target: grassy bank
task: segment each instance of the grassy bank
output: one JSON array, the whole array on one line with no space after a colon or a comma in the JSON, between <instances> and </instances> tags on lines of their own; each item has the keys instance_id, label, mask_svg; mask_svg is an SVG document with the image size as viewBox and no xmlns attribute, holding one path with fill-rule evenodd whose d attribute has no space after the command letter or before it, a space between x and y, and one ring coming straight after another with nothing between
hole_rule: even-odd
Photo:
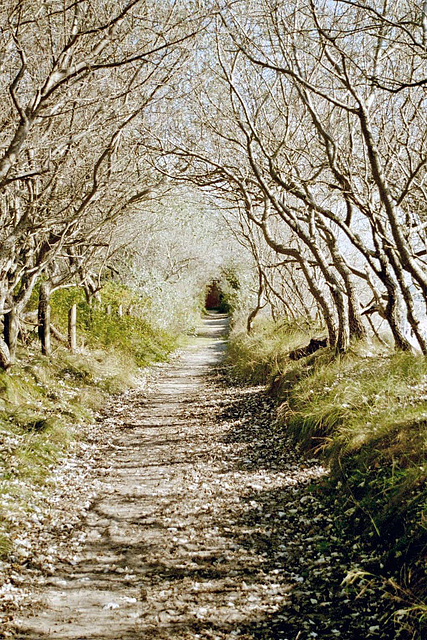
<instances>
[{"instance_id":1,"label":"grassy bank","mask_svg":"<svg viewBox=\"0 0 427 640\"><path fill-rule=\"evenodd\" d=\"M157 328L137 306L140 302L122 287L108 287L102 304L89 308L80 290L59 291L52 297L52 322L58 331L66 333L68 308L75 302L78 308L78 351L72 355L60 341L53 340L53 354L49 357L41 356L35 333L27 335L27 345L20 347L16 364L7 372L0 372L0 562L16 555L15 538L23 519L34 517L43 506L43 494L49 491L49 483L56 466L75 442L84 438L85 426L91 422L110 394L119 393L139 382L141 368L153 362L166 359L171 351L180 343L179 333ZM118 314L118 305L124 302L125 309L133 305L134 315Z\"/></svg>"},{"instance_id":2,"label":"grassy bank","mask_svg":"<svg viewBox=\"0 0 427 640\"><path fill-rule=\"evenodd\" d=\"M390 594L396 598L397 615L421 628L427 622L426 593L427 494L426 489L427 462L427 359L413 354L393 352L370 345L355 345L349 353L337 357L325 348L295 362L288 358L289 351L309 343L310 336L286 324L278 325L264 322L258 324L252 336L235 332L230 341L230 357L237 377L268 384L278 403L278 427L287 429L308 454L320 456L331 469L330 478L322 489L333 503L338 513L337 528L361 541L366 548L377 549L381 554L381 566L362 566L353 585L366 583L368 579L388 581Z\"/></svg>"}]
</instances>

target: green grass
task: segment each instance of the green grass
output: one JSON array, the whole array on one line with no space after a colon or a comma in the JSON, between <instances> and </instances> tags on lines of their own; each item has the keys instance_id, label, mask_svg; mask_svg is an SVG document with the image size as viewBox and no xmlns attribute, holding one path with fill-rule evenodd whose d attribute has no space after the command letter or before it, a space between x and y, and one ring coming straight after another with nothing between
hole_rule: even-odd
<instances>
[{"instance_id":1,"label":"green grass","mask_svg":"<svg viewBox=\"0 0 427 640\"><path fill-rule=\"evenodd\" d=\"M427 358L406 353L374 354L367 355L354 351L329 363L316 366L309 376L297 382L289 392L281 413L290 431L306 448L320 451L329 462L335 476L342 476L354 498L370 516L377 530L389 530L391 517L396 518L397 512L407 510L409 502L413 511L416 502L421 510L425 496L420 489L425 482L427 471ZM417 493L417 499L410 499L414 489Z\"/></svg>"},{"instance_id":2,"label":"green grass","mask_svg":"<svg viewBox=\"0 0 427 640\"><path fill-rule=\"evenodd\" d=\"M250 335L243 331L235 329L232 333L232 338L229 343L228 358L236 377L247 382L262 383L273 380L276 376L280 377L285 373L288 362L287 353L300 346L308 336L301 328L291 325L287 322L275 323L270 320L263 319L256 322L254 332Z\"/></svg>"},{"instance_id":3,"label":"green grass","mask_svg":"<svg viewBox=\"0 0 427 640\"><path fill-rule=\"evenodd\" d=\"M48 487L50 477L56 466L66 454L71 443L84 437L84 425L93 420L95 411L100 409L110 394L117 394L136 384L141 368L155 361L165 360L179 342L180 337L176 332L160 329L143 317L142 312L144 301L122 286L110 285L106 288L104 303L111 305L112 314L107 314L104 306L89 307L79 289L56 291L52 297L52 323L66 334L68 308L75 302L78 306L78 353L72 354L53 338L53 352L51 358L40 355L38 342L34 339L25 347L19 347L17 363L7 372L0 372L0 559L8 556L13 550L13 541L17 526L16 514L29 513ZM123 304L125 310L132 304L135 315L118 316L118 304Z\"/></svg>"},{"instance_id":4,"label":"green grass","mask_svg":"<svg viewBox=\"0 0 427 640\"><path fill-rule=\"evenodd\" d=\"M357 529L370 545L377 544L385 551L386 564L401 568L407 579L403 587L422 603L426 597L425 548L427 536L427 358L408 353L389 351L376 345L354 344L350 352L338 356L324 349L298 361L291 361L288 356L290 350L307 344L311 336L286 325L277 327L265 323L259 324L251 337L236 333L230 339L230 360L240 377L247 375L248 380L268 384L278 403L278 426L287 430L309 455L318 455L329 465L331 472L327 490L351 516L345 519L348 530Z\"/></svg>"},{"instance_id":5,"label":"green grass","mask_svg":"<svg viewBox=\"0 0 427 640\"><path fill-rule=\"evenodd\" d=\"M129 358L139 366L143 367L154 361L164 360L172 350L176 348L179 336L175 330L169 331L159 327L150 318L145 309L150 303L121 285L108 283L102 291L102 303L95 300L91 306L88 305L81 289L69 289L59 290L53 293L51 303L52 322L65 334L67 330L68 310L72 304L77 304L77 333L79 341L92 350L113 350ZM119 305L122 305L122 317L118 313ZM131 307L132 315L127 314ZM110 313L106 312L108 306Z\"/></svg>"},{"instance_id":6,"label":"green grass","mask_svg":"<svg viewBox=\"0 0 427 640\"><path fill-rule=\"evenodd\" d=\"M31 511L34 497L48 480L54 468L66 453L71 442L82 437L82 424L93 419L93 410L99 409L106 398L105 388L109 379L114 380L114 391L124 390L132 382L132 374L137 371L136 365L125 365L122 359L115 360L111 354L105 354L99 362L90 354L71 355L61 346L50 360L34 353L32 364L18 364L9 372L0 374L0 557L7 557L13 548L15 514ZM118 370L124 371L119 377ZM26 361L22 354L22 362Z\"/></svg>"}]
</instances>

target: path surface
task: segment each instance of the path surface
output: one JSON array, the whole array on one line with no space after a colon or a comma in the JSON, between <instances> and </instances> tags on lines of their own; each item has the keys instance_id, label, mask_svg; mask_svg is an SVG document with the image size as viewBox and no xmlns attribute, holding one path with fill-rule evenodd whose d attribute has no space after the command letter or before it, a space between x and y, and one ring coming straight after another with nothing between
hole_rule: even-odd
<instances>
[{"instance_id":1,"label":"path surface","mask_svg":"<svg viewBox=\"0 0 427 640\"><path fill-rule=\"evenodd\" d=\"M342 548L334 548L333 519L323 508L313 488L325 472L316 461L301 461L286 439L272 427L272 406L259 387L226 387L215 367L223 359L225 318L211 315L205 322L195 344L163 369L150 393L129 393L104 420L105 444L100 453L101 465L95 473L100 488L85 520L72 533L69 541L70 557L59 560L50 575L42 575L33 589L31 604L15 623L15 638L77 640L91 639L108 640L168 639L172 640L280 638L291 640L397 637L381 635L375 603L361 599L356 610L341 584L348 567ZM361 618L360 610L370 609Z\"/></svg>"}]
</instances>

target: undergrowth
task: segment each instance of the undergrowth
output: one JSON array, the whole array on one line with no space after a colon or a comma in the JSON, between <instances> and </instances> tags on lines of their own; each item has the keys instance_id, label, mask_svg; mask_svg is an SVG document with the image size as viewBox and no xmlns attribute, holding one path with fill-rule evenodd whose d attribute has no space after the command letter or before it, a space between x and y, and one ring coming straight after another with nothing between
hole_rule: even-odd
<instances>
[{"instance_id":1,"label":"undergrowth","mask_svg":"<svg viewBox=\"0 0 427 640\"><path fill-rule=\"evenodd\" d=\"M265 383L283 371L283 367L287 367L288 359L288 353L302 344L307 339L307 332L302 329L286 322L276 323L264 320L255 323L255 330L250 335L235 329L228 344L228 352L229 360L232 364L235 375L246 382Z\"/></svg>"},{"instance_id":2,"label":"undergrowth","mask_svg":"<svg viewBox=\"0 0 427 640\"><path fill-rule=\"evenodd\" d=\"M394 597L403 604L399 615L404 619L404 612L423 629L426 622L425 602L427 586L425 561L427 545L427 358L408 353L390 351L375 345L355 344L348 353L338 356L325 348L295 362L288 357L289 352L308 343L311 336L286 324L279 325L264 321L258 324L251 336L235 331L230 340L229 357L237 376L254 382L267 383L278 402L278 426L286 428L310 455L319 455L331 468L330 478L325 489L345 515L336 521L350 533L359 534L368 546L382 548L386 572L400 573L399 586L394 589Z\"/></svg>"},{"instance_id":3,"label":"undergrowth","mask_svg":"<svg viewBox=\"0 0 427 640\"><path fill-rule=\"evenodd\" d=\"M158 328L142 315L143 302L121 286L108 286L102 303L89 307L80 289L61 290L52 295L52 322L57 329L66 334L68 310L74 302L78 308L78 351L73 354L62 344L54 340L52 357L41 356L35 334L30 335L28 345L20 348L16 364L7 372L0 372L0 561L9 557L14 551L14 537L23 513L31 514L47 488L47 483L57 464L64 456L72 443L84 437L84 425L93 420L95 412L104 404L108 394L121 392L137 383L140 368L152 362L166 359L168 355L178 344L179 336ZM123 304L124 316L118 314L118 304ZM127 315L126 310L133 304L133 315ZM111 313L106 312L106 304L111 305Z\"/></svg>"},{"instance_id":4,"label":"undergrowth","mask_svg":"<svg viewBox=\"0 0 427 640\"><path fill-rule=\"evenodd\" d=\"M121 285L108 283L102 291L102 302L94 300L91 305L87 304L83 291L77 288L56 291L52 296L51 305L52 322L65 333L67 329L68 310L74 302L77 306L77 333L81 342L91 349L115 350L129 357L139 366L144 366L154 361L164 360L177 344L177 330L168 331L156 325L149 312L150 301L145 299ZM120 305L122 315L118 315Z\"/></svg>"}]
</instances>

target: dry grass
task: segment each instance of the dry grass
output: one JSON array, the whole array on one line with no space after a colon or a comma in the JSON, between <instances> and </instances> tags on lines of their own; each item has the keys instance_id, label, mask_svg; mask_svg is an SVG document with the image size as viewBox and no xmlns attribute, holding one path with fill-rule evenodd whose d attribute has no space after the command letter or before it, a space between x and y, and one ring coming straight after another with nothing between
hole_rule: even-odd
<instances>
[{"instance_id":1,"label":"dry grass","mask_svg":"<svg viewBox=\"0 0 427 640\"><path fill-rule=\"evenodd\" d=\"M390 563L396 567L401 565L407 578L403 586L408 593L413 593L419 609L426 597L425 548L427 533L427 358L407 353L388 351L374 345L355 344L350 352L338 357L324 349L294 363L287 356L290 349L308 344L310 337L284 327L266 336L266 327L260 328L248 339L241 334L231 338L230 356L242 377L247 369L249 379L268 383L279 404L279 423L312 455L319 455L330 464L332 491L339 504L354 513L359 531L387 550ZM350 518L349 526L355 526Z\"/></svg>"}]
</instances>

